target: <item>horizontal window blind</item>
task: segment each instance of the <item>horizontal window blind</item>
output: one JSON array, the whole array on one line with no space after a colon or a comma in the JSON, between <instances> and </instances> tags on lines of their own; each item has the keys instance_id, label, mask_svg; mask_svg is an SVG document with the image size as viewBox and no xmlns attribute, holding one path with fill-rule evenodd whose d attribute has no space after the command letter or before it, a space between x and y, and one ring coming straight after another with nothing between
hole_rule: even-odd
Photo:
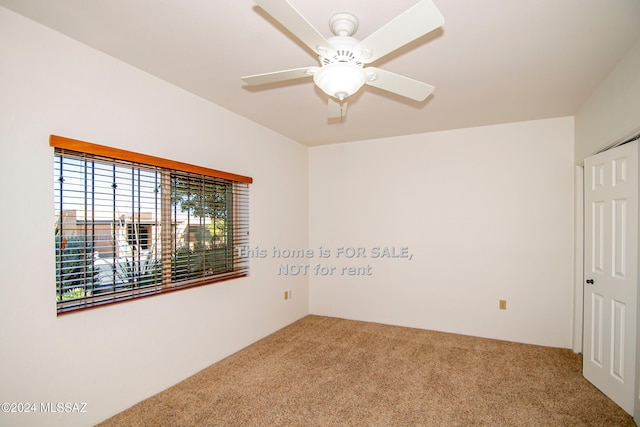
<instances>
[{"instance_id":1,"label":"horizontal window blind","mask_svg":"<svg viewBox=\"0 0 640 427\"><path fill-rule=\"evenodd\" d=\"M249 244L249 177L239 181L228 178L240 176L170 161L156 162L157 158L125 152L125 159L108 156L122 150L104 151L105 147L75 141L71 149L64 147L66 139L54 141L54 173L56 292L58 314L205 284L248 275L250 260L238 248ZM149 165L131 159L148 159ZM180 169L165 167L169 165L184 166ZM211 171L220 177L202 173Z\"/></svg>"}]
</instances>

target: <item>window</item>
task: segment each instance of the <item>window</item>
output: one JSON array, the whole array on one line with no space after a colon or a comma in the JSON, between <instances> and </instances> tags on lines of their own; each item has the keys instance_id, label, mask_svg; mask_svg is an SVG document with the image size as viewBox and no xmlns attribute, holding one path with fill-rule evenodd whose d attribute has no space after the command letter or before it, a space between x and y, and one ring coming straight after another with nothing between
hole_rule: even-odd
<instances>
[{"instance_id":1,"label":"window","mask_svg":"<svg viewBox=\"0 0 640 427\"><path fill-rule=\"evenodd\" d=\"M51 136L49 145L54 146L55 262L57 312L63 313L248 275L248 257L238 247L247 246L249 237L248 188L252 178L55 136Z\"/></svg>"}]
</instances>

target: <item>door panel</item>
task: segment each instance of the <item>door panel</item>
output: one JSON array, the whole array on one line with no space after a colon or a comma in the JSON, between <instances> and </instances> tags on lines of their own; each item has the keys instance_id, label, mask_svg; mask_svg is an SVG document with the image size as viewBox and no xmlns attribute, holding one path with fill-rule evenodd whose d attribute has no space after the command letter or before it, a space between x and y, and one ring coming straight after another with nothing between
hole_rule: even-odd
<instances>
[{"instance_id":1,"label":"door panel","mask_svg":"<svg viewBox=\"0 0 640 427\"><path fill-rule=\"evenodd\" d=\"M592 363L596 364L600 368L603 366L603 346L602 342L603 336L603 324L604 320L603 315L603 310L604 298L595 292L591 294L592 302L592 318L590 336L590 340L585 342L591 342L591 351L590 355Z\"/></svg>"},{"instance_id":2,"label":"door panel","mask_svg":"<svg viewBox=\"0 0 640 427\"><path fill-rule=\"evenodd\" d=\"M604 271L604 255L605 251L604 244L604 203L600 201L592 202L592 207L593 217L591 221L592 227L592 239L591 243L592 251L592 266L591 271L595 273L602 274Z\"/></svg>"},{"instance_id":3,"label":"door panel","mask_svg":"<svg viewBox=\"0 0 640 427\"><path fill-rule=\"evenodd\" d=\"M637 291L638 169L638 143L630 143L599 154L585 160L585 251L584 276L586 280L584 291L584 344L583 373L586 378L630 414L634 412Z\"/></svg>"},{"instance_id":4,"label":"door panel","mask_svg":"<svg viewBox=\"0 0 640 427\"><path fill-rule=\"evenodd\" d=\"M612 229L613 229L612 256L613 276L620 279L625 279L626 264L627 256L626 252L627 220L627 200L613 200L613 213L612 217L613 221Z\"/></svg>"}]
</instances>

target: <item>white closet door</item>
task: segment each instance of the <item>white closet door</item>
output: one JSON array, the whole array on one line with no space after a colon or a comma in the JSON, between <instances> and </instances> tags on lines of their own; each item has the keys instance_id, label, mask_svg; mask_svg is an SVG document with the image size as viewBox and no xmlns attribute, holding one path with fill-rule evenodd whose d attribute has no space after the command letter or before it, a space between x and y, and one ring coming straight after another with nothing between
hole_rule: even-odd
<instances>
[{"instance_id":1,"label":"white closet door","mask_svg":"<svg viewBox=\"0 0 640 427\"><path fill-rule=\"evenodd\" d=\"M638 224L638 143L629 143L585 159L585 222L584 299L583 374L587 379L630 414L634 414L636 333Z\"/></svg>"}]
</instances>

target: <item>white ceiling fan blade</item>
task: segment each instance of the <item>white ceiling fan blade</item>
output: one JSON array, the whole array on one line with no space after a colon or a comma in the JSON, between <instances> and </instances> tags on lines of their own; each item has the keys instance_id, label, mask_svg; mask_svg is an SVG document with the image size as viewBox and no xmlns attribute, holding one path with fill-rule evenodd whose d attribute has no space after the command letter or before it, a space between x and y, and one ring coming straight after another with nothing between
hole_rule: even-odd
<instances>
[{"instance_id":1,"label":"white ceiling fan blade","mask_svg":"<svg viewBox=\"0 0 640 427\"><path fill-rule=\"evenodd\" d=\"M339 119L341 120L345 118L347 113L347 107L348 105L346 100L340 102L336 99L332 97L329 97L328 104L328 119Z\"/></svg>"},{"instance_id":2,"label":"white ceiling fan blade","mask_svg":"<svg viewBox=\"0 0 640 427\"><path fill-rule=\"evenodd\" d=\"M259 6L286 28L301 41L317 54L320 54L320 48L328 49L329 45L326 40L287 0L254 0Z\"/></svg>"},{"instance_id":3,"label":"white ceiling fan blade","mask_svg":"<svg viewBox=\"0 0 640 427\"><path fill-rule=\"evenodd\" d=\"M242 77L241 78L244 82L250 85L259 85L303 78L310 78L319 67L311 66L301 68L286 70L255 75Z\"/></svg>"},{"instance_id":4,"label":"white ceiling fan blade","mask_svg":"<svg viewBox=\"0 0 640 427\"><path fill-rule=\"evenodd\" d=\"M360 42L354 49L362 57L362 62L366 64L371 63L418 38L440 27L444 24L444 17L431 0L421 0L421 1L400 15Z\"/></svg>"},{"instance_id":5,"label":"white ceiling fan blade","mask_svg":"<svg viewBox=\"0 0 640 427\"><path fill-rule=\"evenodd\" d=\"M366 84L373 86L386 91L391 92L416 101L422 101L434 91L435 87L425 83L400 75L387 71L373 67L367 67L367 74L371 76L367 81Z\"/></svg>"}]
</instances>

